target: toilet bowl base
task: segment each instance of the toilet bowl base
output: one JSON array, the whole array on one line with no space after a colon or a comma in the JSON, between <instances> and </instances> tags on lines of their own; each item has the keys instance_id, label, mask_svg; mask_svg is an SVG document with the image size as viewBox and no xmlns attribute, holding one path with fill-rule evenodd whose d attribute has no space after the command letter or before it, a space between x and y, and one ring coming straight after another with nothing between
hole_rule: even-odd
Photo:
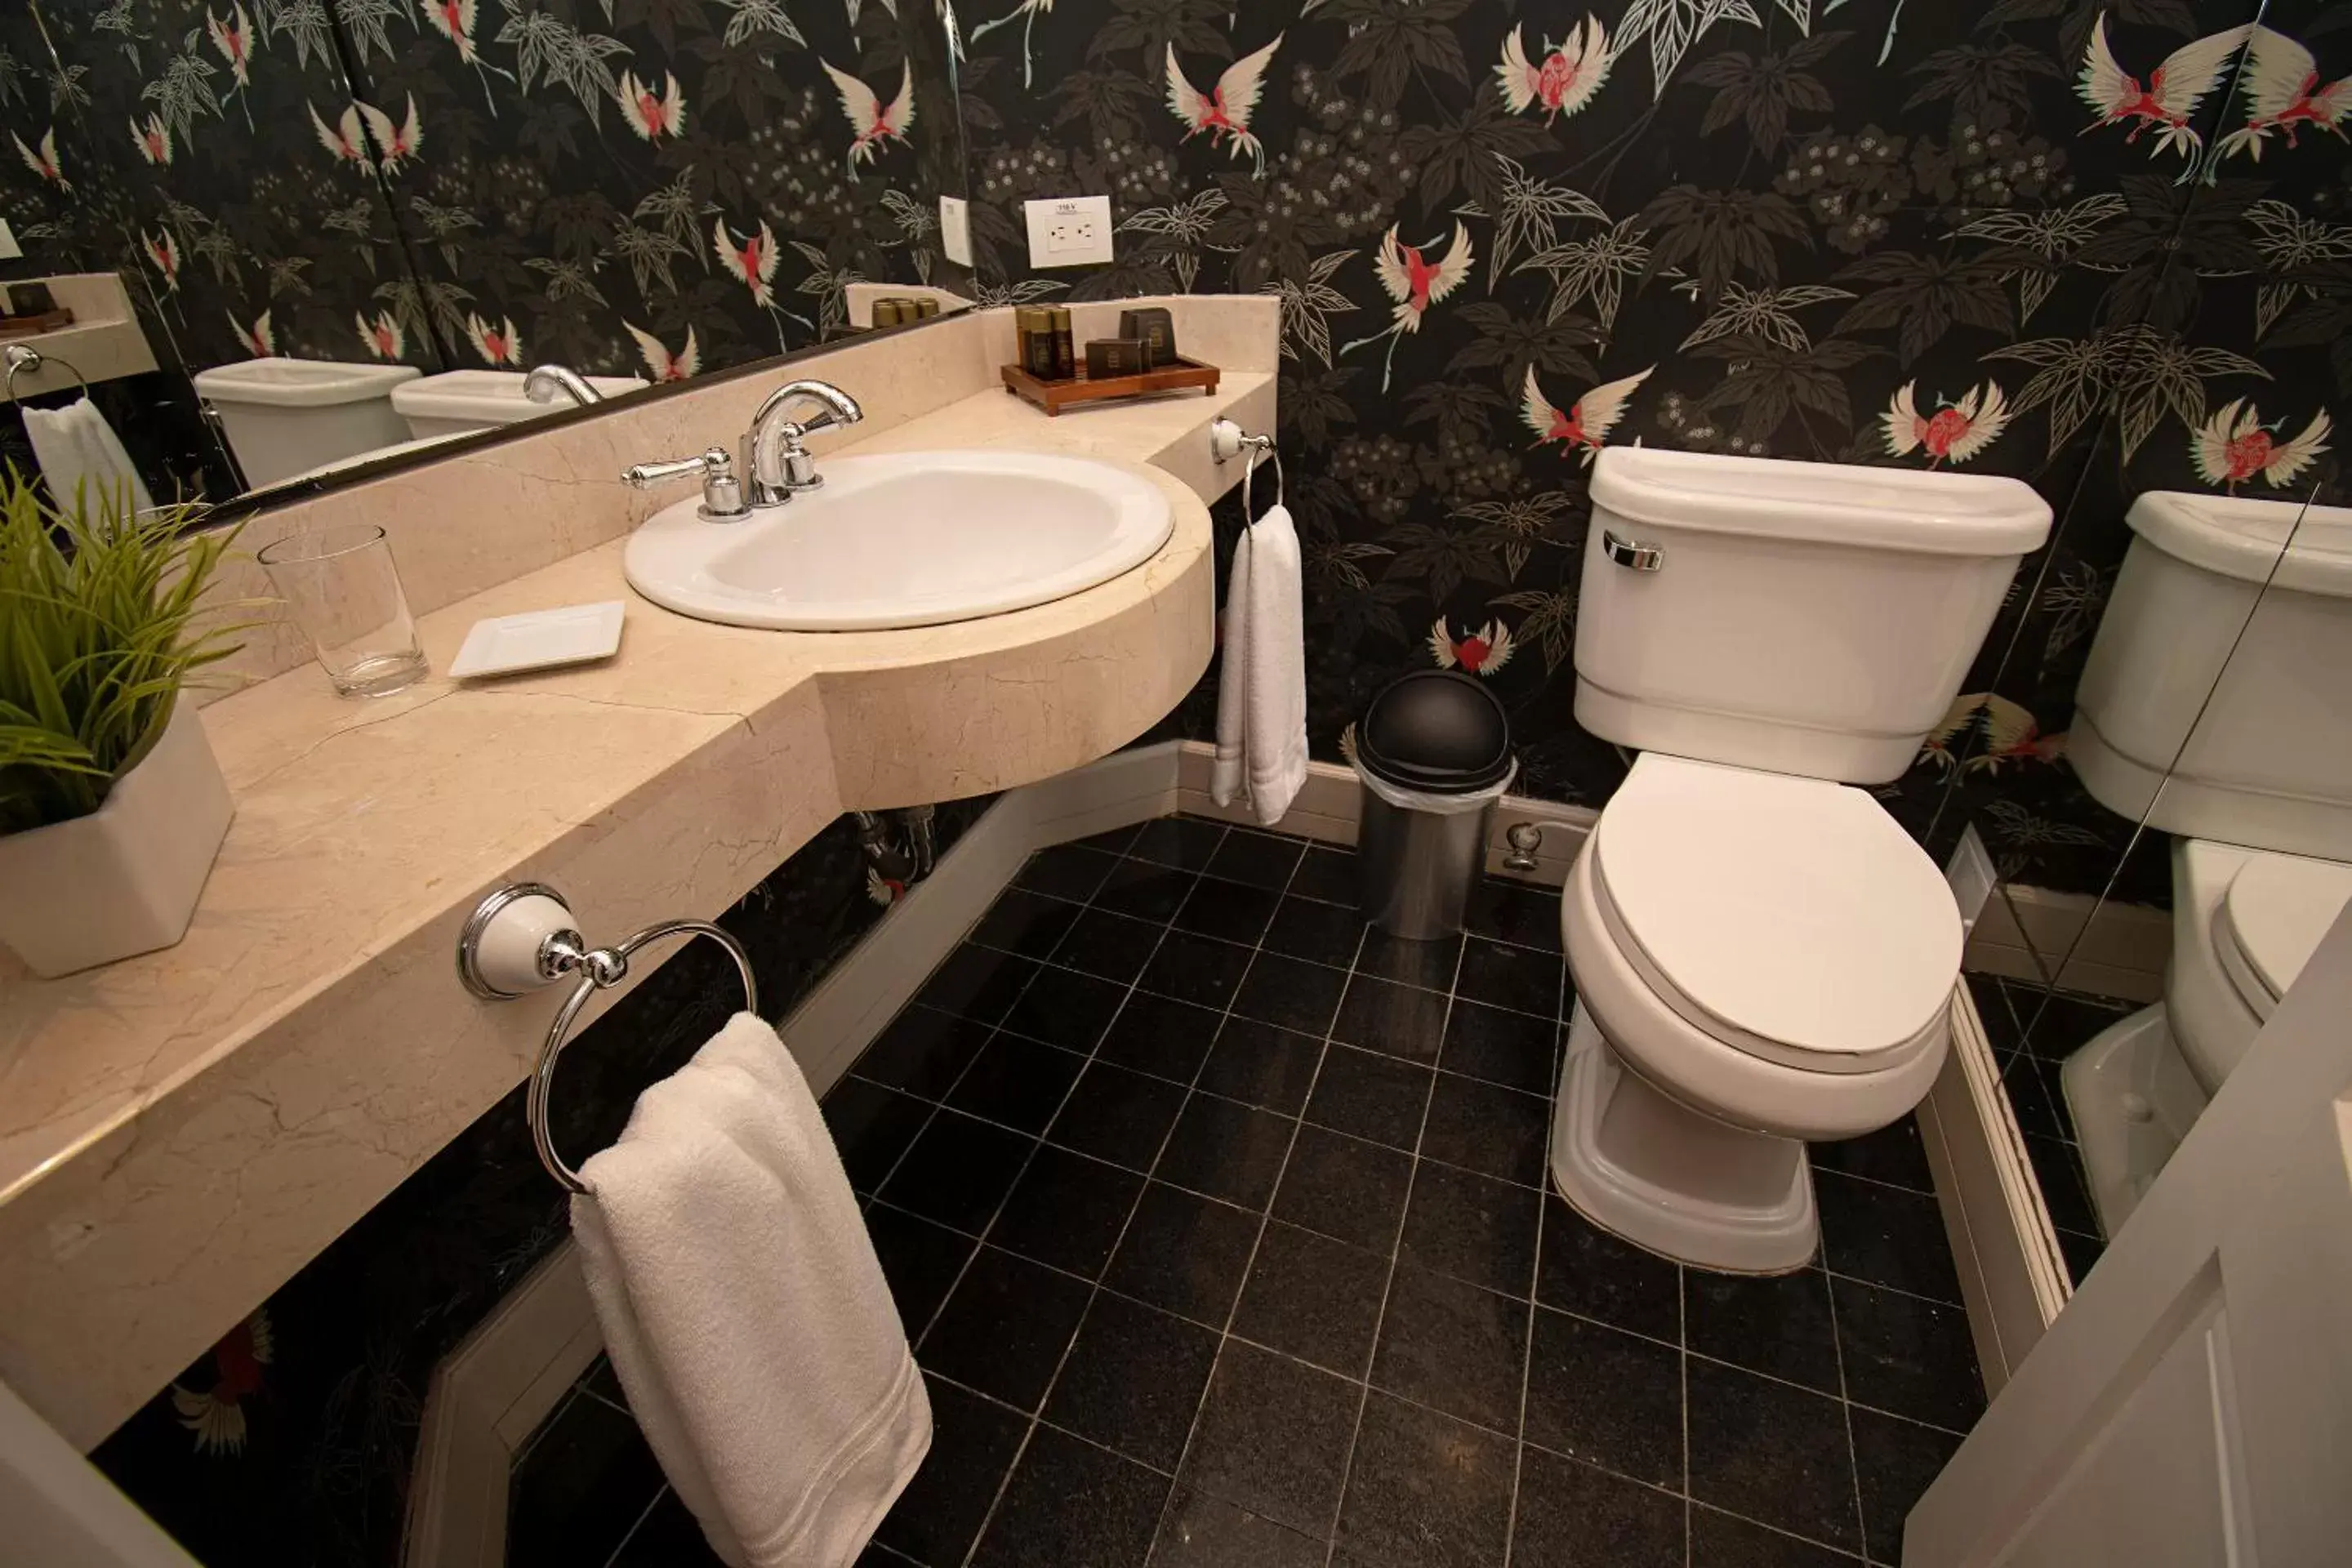
<instances>
[{"instance_id":1,"label":"toilet bowl base","mask_svg":"<svg viewBox=\"0 0 2352 1568\"><path fill-rule=\"evenodd\" d=\"M1804 1268L1817 1248L1819 1227L1804 1144L1796 1140L1732 1127L1692 1110L1654 1087L1622 1064L1581 1002L1574 1008L1555 1107L1550 1163L1552 1180L1565 1200L1592 1224L1643 1247L1695 1267L1725 1272L1778 1275Z\"/></svg>"}]
</instances>

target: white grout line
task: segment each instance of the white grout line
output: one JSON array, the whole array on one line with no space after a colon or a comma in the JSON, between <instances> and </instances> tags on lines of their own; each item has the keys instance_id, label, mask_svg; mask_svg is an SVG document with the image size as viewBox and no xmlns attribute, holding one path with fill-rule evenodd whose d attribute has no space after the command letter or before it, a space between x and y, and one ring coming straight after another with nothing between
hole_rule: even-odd
<instances>
[{"instance_id":1,"label":"white grout line","mask_svg":"<svg viewBox=\"0 0 2352 1568\"><path fill-rule=\"evenodd\" d=\"M666 1483L656 1488L653 1496L622 1536L604 1562L604 1568L608 1568L618 1560L655 1510L671 1489Z\"/></svg>"},{"instance_id":2,"label":"white grout line","mask_svg":"<svg viewBox=\"0 0 2352 1568\"><path fill-rule=\"evenodd\" d=\"M1838 1372L1838 1396L1840 1412L1847 1437L1849 1467L1857 1541L1863 1551L1858 1554L1867 1557L1869 1549L1868 1529L1863 1503L1859 1469L1859 1456L1854 1437L1852 1407L1845 1372L1842 1329L1837 1312L1834 1280L1824 1272L1822 1286L1829 1307L1832 1342Z\"/></svg>"}]
</instances>

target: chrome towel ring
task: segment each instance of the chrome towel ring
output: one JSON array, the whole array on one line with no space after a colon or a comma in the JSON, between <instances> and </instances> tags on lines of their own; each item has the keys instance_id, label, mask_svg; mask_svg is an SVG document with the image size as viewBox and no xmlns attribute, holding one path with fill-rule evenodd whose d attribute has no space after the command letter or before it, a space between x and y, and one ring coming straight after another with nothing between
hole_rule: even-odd
<instances>
[{"instance_id":1,"label":"chrome towel ring","mask_svg":"<svg viewBox=\"0 0 2352 1568\"><path fill-rule=\"evenodd\" d=\"M735 937L711 921L672 920L646 927L609 948L588 948L562 894L542 883L519 882L500 887L483 899L467 917L458 938L457 962L460 981L472 994L487 1000L509 1000L572 974L579 978L552 1019L528 1087L527 1117L539 1157L552 1177L571 1193L586 1194L590 1189L553 1147L549 1113L554 1073L573 1022L594 992L616 985L628 975L630 957L646 945L675 936L704 935L717 942L733 961L743 988L745 1011L758 1012L757 984L748 952Z\"/></svg>"},{"instance_id":2,"label":"chrome towel ring","mask_svg":"<svg viewBox=\"0 0 2352 1568\"><path fill-rule=\"evenodd\" d=\"M14 383L19 374L36 374L52 363L73 374L84 397L89 396L89 387L86 377L71 362L57 355L45 355L26 344L9 344L0 352L0 363L5 363L5 374L0 374L0 391L9 402L18 400ZM63 388L50 388L51 392Z\"/></svg>"},{"instance_id":3,"label":"chrome towel ring","mask_svg":"<svg viewBox=\"0 0 2352 1568\"><path fill-rule=\"evenodd\" d=\"M1221 464L1246 452L1242 479L1243 512L1245 523L1254 525L1256 520L1251 497L1253 475L1261 461L1272 459L1276 485L1275 506L1285 505L1285 486L1280 458L1273 436L1247 434L1230 419L1218 418L1211 424L1211 448L1213 458Z\"/></svg>"}]
</instances>

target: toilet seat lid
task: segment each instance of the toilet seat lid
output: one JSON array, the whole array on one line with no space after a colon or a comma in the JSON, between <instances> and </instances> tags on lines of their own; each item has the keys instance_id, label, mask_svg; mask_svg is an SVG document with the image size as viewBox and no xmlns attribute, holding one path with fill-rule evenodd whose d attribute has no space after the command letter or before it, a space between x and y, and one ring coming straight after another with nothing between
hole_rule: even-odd
<instances>
[{"instance_id":1,"label":"toilet seat lid","mask_svg":"<svg viewBox=\"0 0 2352 1568\"><path fill-rule=\"evenodd\" d=\"M2214 940L2222 965L2256 1015L2267 1018L2352 895L2352 865L2283 854L2266 853L2252 855L2231 880L2214 923Z\"/></svg>"},{"instance_id":2,"label":"toilet seat lid","mask_svg":"<svg viewBox=\"0 0 2352 1568\"><path fill-rule=\"evenodd\" d=\"M1653 752L1642 756L1595 826L1592 846L1602 899L1637 961L1679 1012L1731 1044L1797 1066L1829 1071L1868 1070L1940 1031L1960 966L1963 930L1948 882L1921 848L1866 792L1835 783L1695 762Z\"/></svg>"}]
</instances>

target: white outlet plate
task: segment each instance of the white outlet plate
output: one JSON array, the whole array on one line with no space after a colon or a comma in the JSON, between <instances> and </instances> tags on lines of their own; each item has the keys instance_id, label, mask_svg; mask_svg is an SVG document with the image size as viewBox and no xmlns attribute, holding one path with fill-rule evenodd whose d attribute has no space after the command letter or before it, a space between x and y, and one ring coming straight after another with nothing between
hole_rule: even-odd
<instances>
[{"instance_id":1,"label":"white outlet plate","mask_svg":"<svg viewBox=\"0 0 2352 1568\"><path fill-rule=\"evenodd\" d=\"M941 247L946 259L954 264L969 267L974 265L970 229L969 205L965 198L943 195L939 199Z\"/></svg>"},{"instance_id":2,"label":"white outlet plate","mask_svg":"<svg viewBox=\"0 0 2352 1568\"><path fill-rule=\"evenodd\" d=\"M1046 268L1104 264L1115 260L1109 197L1103 195L1032 200L1024 204L1032 268Z\"/></svg>"},{"instance_id":3,"label":"white outlet plate","mask_svg":"<svg viewBox=\"0 0 2352 1568\"><path fill-rule=\"evenodd\" d=\"M12 230L4 218L0 220L0 259L16 258L22 256L22 250Z\"/></svg>"}]
</instances>

